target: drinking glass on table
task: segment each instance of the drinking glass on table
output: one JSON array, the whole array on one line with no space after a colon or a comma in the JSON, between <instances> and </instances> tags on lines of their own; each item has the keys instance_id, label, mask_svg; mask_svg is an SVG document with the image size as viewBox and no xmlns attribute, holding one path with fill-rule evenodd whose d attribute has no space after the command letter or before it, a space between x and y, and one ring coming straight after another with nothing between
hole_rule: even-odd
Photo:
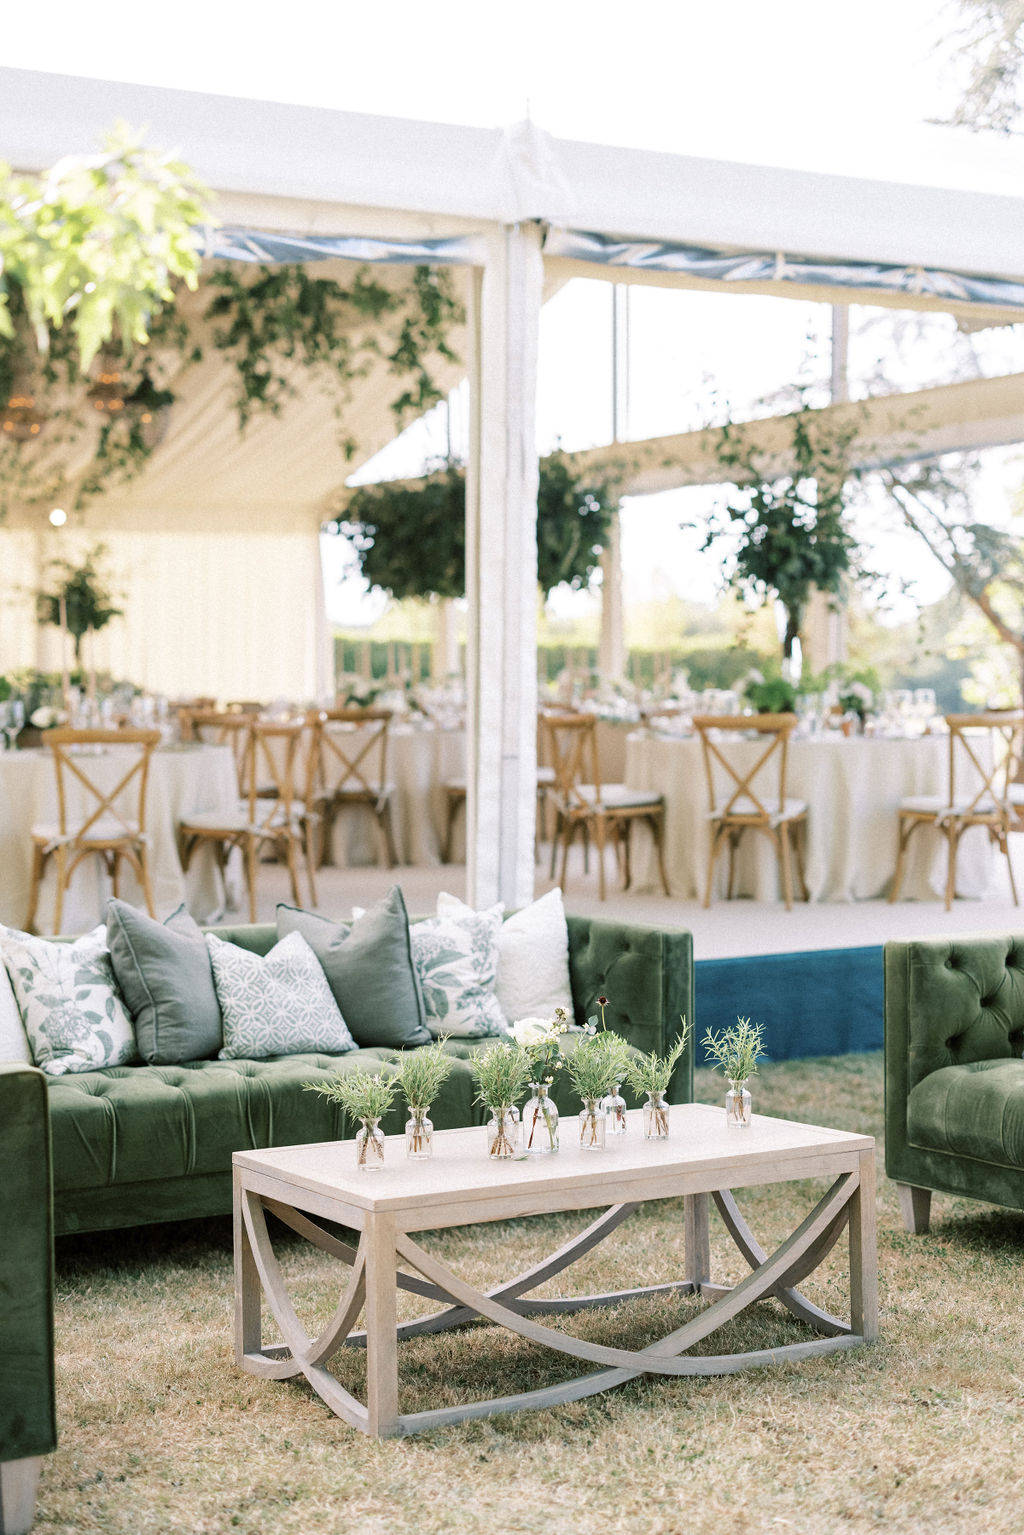
<instances>
[{"instance_id":1,"label":"drinking glass on table","mask_svg":"<svg viewBox=\"0 0 1024 1535\"><path fill-rule=\"evenodd\" d=\"M15 750L17 738L25 723L25 706L22 699L12 699L7 701L5 707L7 712L2 725L7 750Z\"/></svg>"}]
</instances>

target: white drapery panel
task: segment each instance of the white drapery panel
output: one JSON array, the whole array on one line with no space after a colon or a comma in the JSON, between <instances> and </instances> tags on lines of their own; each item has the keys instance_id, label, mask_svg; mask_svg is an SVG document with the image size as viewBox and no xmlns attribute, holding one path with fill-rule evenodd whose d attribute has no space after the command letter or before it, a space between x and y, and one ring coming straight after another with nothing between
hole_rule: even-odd
<instances>
[{"instance_id":1,"label":"white drapery panel","mask_svg":"<svg viewBox=\"0 0 1024 1535\"><path fill-rule=\"evenodd\" d=\"M119 532L100 564L124 616L85 641L84 664L168 697L208 694L223 700L288 698L311 703L323 697L329 686L322 617L323 592L318 534L315 529L297 533L179 533ZM0 620L0 673L29 666L57 672L61 664L59 631L35 624L34 592L55 583L47 564L57 556L78 563L96 540L65 528L59 534L0 529L0 561L5 575Z\"/></svg>"}]
</instances>

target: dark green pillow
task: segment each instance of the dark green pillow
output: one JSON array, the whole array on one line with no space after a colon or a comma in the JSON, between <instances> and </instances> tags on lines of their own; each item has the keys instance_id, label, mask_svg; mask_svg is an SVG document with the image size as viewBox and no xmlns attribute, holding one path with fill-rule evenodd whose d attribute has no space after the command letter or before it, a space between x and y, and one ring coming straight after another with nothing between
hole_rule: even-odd
<instances>
[{"instance_id":1,"label":"dark green pillow","mask_svg":"<svg viewBox=\"0 0 1024 1535\"><path fill-rule=\"evenodd\" d=\"M412 959L407 911L400 888L396 885L353 924L341 923L281 903L277 908L277 927L279 938L298 930L321 962L332 992L353 1037L360 1047L380 1046L400 1049L429 1044L432 1037L426 1027L422 994Z\"/></svg>"},{"instance_id":2,"label":"dark green pillow","mask_svg":"<svg viewBox=\"0 0 1024 1535\"><path fill-rule=\"evenodd\" d=\"M201 929L182 904L163 924L116 898L108 900L106 917L107 937L116 983L132 1016L140 1055L150 1064L173 1064L215 1057L222 1044L222 1022L207 945Z\"/></svg>"}]
</instances>

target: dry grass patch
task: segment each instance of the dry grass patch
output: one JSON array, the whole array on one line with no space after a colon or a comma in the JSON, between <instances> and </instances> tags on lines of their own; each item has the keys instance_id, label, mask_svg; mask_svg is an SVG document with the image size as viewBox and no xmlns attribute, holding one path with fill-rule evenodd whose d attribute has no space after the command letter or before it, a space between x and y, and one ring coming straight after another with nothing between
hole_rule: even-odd
<instances>
[{"instance_id":1,"label":"dry grass patch","mask_svg":"<svg viewBox=\"0 0 1024 1535\"><path fill-rule=\"evenodd\" d=\"M377 1443L347 1428L301 1383L261 1382L236 1370L233 1360L230 1222L224 1219L59 1242L57 1328L60 1447L45 1463L37 1529L74 1535L97 1531L142 1535L335 1535L478 1535L513 1532L698 1535L731 1527L757 1532L1016 1535L1020 1528L1019 1466L1024 1437L1020 1276L1024 1216L937 1197L933 1233L913 1239L902 1232L893 1187L879 1174L882 1341L872 1348L726 1378L640 1380L612 1393L558 1409L466 1423L408 1440ZM483 1326L402 1345L402 1410L518 1390L572 1376L578 1366ZM881 1057L857 1057L765 1067L754 1082L755 1110L882 1135ZM667 1201L644 1209L577 1269L581 1286L601 1290L669 1279L682 1249L681 1204ZM487 1283L553 1248L586 1220L569 1215L430 1234L426 1242L472 1282ZM662 1297L557 1321L587 1337L639 1347L693 1312L687 1298ZM336 1299L337 1267L283 1232L281 1257L306 1318L327 1317ZM755 1190L740 1201L760 1240L769 1247L794 1225L820 1190L811 1183ZM726 1345L746 1349L805 1336L788 1314L768 1303L733 1323ZM842 1245L806 1290L821 1306L846 1309ZM739 1278L744 1267L715 1222L714 1253L718 1272ZM346 1350L334 1362L340 1376L358 1390L364 1367L362 1351ZM722 1081L701 1071L697 1096L719 1102ZM404 1315L423 1308L413 1297L401 1297Z\"/></svg>"}]
</instances>

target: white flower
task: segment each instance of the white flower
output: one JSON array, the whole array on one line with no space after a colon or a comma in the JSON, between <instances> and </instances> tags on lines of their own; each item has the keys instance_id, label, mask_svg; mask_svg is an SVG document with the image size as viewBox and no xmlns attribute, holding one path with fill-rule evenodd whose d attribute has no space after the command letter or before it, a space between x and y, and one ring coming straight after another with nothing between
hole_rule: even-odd
<instances>
[{"instance_id":1,"label":"white flower","mask_svg":"<svg viewBox=\"0 0 1024 1535\"><path fill-rule=\"evenodd\" d=\"M30 717L30 724L39 729L46 729L65 722L66 716L63 712L49 706L42 706L33 711Z\"/></svg>"},{"instance_id":2,"label":"white flower","mask_svg":"<svg viewBox=\"0 0 1024 1535\"><path fill-rule=\"evenodd\" d=\"M549 1038L552 1031L552 1025L550 1020L538 1017L527 1017L513 1021L512 1034L516 1042L522 1046L528 1046L540 1043Z\"/></svg>"}]
</instances>

